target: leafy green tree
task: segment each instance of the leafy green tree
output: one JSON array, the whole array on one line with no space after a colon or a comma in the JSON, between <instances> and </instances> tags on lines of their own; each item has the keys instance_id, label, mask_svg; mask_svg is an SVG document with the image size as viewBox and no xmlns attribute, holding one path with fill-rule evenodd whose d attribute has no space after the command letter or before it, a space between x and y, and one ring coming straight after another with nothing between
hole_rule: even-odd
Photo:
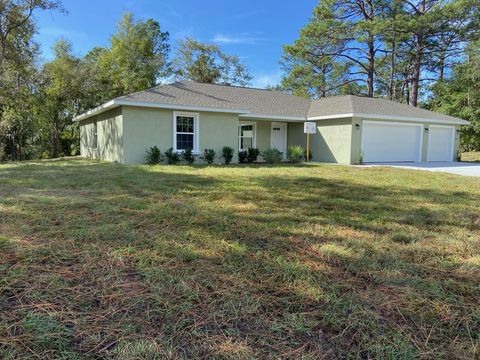
<instances>
[{"instance_id":1,"label":"leafy green tree","mask_svg":"<svg viewBox=\"0 0 480 360\"><path fill-rule=\"evenodd\" d=\"M428 106L430 109L471 121L471 125L463 127L462 134L462 149L468 151L480 151L480 41L478 40L469 45L465 62L454 67L452 78L438 83L433 86L432 93Z\"/></svg>"},{"instance_id":2,"label":"leafy green tree","mask_svg":"<svg viewBox=\"0 0 480 360\"><path fill-rule=\"evenodd\" d=\"M428 91L429 85L438 80L442 81L449 70L455 63L462 59L464 46L478 31L478 14L480 3L476 0L320 0L307 24L300 32L300 36L293 44L284 47L284 55L281 62L285 71L282 86L295 94L310 97L320 97L333 94L346 93L362 93L368 96L388 96L391 100L403 101L416 107L422 94Z\"/></svg>"},{"instance_id":3,"label":"leafy green tree","mask_svg":"<svg viewBox=\"0 0 480 360\"><path fill-rule=\"evenodd\" d=\"M82 103L83 108L90 109L95 107L109 100L116 95L114 88L113 80L109 71L108 61L105 60L110 57L108 48L102 47L95 47L82 58L82 65L86 74L84 95Z\"/></svg>"},{"instance_id":4,"label":"leafy green tree","mask_svg":"<svg viewBox=\"0 0 480 360\"><path fill-rule=\"evenodd\" d=\"M33 114L34 100L38 77L36 66L38 58L38 46L33 39L35 31L35 22L33 16L37 11L46 10L62 9L59 1L51 0L0 0L0 159L25 159L34 156L35 131Z\"/></svg>"},{"instance_id":5,"label":"leafy green tree","mask_svg":"<svg viewBox=\"0 0 480 360\"><path fill-rule=\"evenodd\" d=\"M462 53L463 46L476 32L478 24L474 15L478 10L478 0L419 0L415 1L405 0L400 0L402 5L401 11L396 17L394 22L398 30L406 37L403 42L403 55L411 66L408 81L409 90L408 95L408 103L414 106L418 104L422 83L438 79L443 79L448 58L456 57ZM432 80L431 74L432 69L436 73Z\"/></svg>"},{"instance_id":6,"label":"leafy green tree","mask_svg":"<svg viewBox=\"0 0 480 360\"><path fill-rule=\"evenodd\" d=\"M6 159L15 160L26 160L38 156L38 149L36 145L36 132L34 112L35 106L34 85L37 81L37 76L36 69L31 68L27 72L12 74L16 76L14 83L10 82L9 87L14 94L3 104L0 122L0 160ZM9 71L7 73L7 79L11 79Z\"/></svg>"},{"instance_id":7,"label":"leafy green tree","mask_svg":"<svg viewBox=\"0 0 480 360\"><path fill-rule=\"evenodd\" d=\"M248 86L252 78L245 65L241 63L238 57L233 55L228 55L222 52L219 47L213 44L204 44L190 38L183 41L180 45L174 63L175 75L179 78L205 83L215 84Z\"/></svg>"},{"instance_id":8,"label":"leafy green tree","mask_svg":"<svg viewBox=\"0 0 480 360\"><path fill-rule=\"evenodd\" d=\"M155 86L161 78L171 74L171 65L168 58L170 49L168 41L170 33L162 31L159 23L153 19L141 20L136 20L132 13L126 13L118 24L116 33L111 37L110 48L94 48L86 55L84 60L90 74L90 93L96 105L109 99Z\"/></svg>"},{"instance_id":9,"label":"leafy green tree","mask_svg":"<svg viewBox=\"0 0 480 360\"><path fill-rule=\"evenodd\" d=\"M283 82L286 87L291 87L294 93L319 97L332 93L338 93L339 89L347 87L352 83L364 84L367 96L374 96L375 69L383 18L384 0L320 0L313 12L313 16L300 33L299 39L292 45L284 47L283 65L287 73ZM360 91L363 87L355 88Z\"/></svg>"},{"instance_id":10,"label":"leafy green tree","mask_svg":"<svg viewBox=\"0 0 480 360\"><path fill-rule=\"evenodd\" d=\"M61 155L71 155L77 153L78 126L71 121L75 114L84 110L81 105L84 94L86 74L82 65L82 60L73 54L71 43L65 40L59 40L54 46L54 59L43 66L42 73L42 84L38 96L39 103L37 113L40 138L44 148L50 157L57 157Z\"/></svg>"},{"instance_id":11,"label":"leafy green tree","mask_svg":"<svg viewBox=\"0 0 480 360\"><path fill-rule=\"evenodd\" d=\"M18 41L19 38L25 38L25 35L30 33L34 27L33 16L36 10L45 10L62 9L60 0L0 0L0 80L4 69L6 59L14 59L17 54L23 52L27 44Z\"/></svg>"}]
</instances>

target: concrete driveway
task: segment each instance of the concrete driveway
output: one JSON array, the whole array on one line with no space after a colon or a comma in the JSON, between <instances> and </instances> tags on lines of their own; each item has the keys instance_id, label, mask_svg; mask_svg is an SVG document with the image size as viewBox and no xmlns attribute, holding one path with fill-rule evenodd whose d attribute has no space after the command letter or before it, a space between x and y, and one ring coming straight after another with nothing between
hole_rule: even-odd
<instances>
[{"instance_id":1,"label":"concrete driveway","mask_svg":"<svg viewBox=\"0 0 480 360\"><path fill-rule=\"evenodd\" d=\"M378 166L383 166L408 169L431 171L436 172L443 172L460 175L467 176L473 176L480 177L480 163L470 162L431 162L427 163L384 163L370 164L364 165L373 167Z\"/></svg>"}]
</instances>

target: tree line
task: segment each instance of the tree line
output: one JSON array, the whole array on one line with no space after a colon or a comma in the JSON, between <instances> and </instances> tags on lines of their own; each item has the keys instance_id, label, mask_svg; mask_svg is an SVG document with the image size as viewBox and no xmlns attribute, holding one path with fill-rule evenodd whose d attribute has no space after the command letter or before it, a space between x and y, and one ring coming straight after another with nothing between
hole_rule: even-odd
<instances>
[{"instance_id":1,"label":"tree line","mask_svg":"<svg viewBox=\"0 0 480 360\"><path fill-rule=\"evenodd\" d=\"M372 97L382 97L416 106L420 105L472 121L472 126L465 128L467 135L463 144L465 149L480 149L479 113L474 107L479 105L471 97L479 98L478 90L467 75L478 72L478 61L479 12L480 2L476 0L320 0L306 26L301 29L298 39L292 44L285 46L281 63L285 73L280 88L301 96L316 98L341 94L354 94ZM452 106L452 96L455 100Z\"/></svg>"},{"instance_id":2,"label":"tree line","mask_svg":"<svg viewBox=\"0 0 480 360\"><path fill-rule=\"evenodd\" d=\"M463 128L462 144L463 150L480 150L480 78L479 1L475 0L319 0L308 22L300 31L298 39L292 44L286 45L280 62L284 72L283 80L274 88L309 98L346 94L381 97L442 112L471 121L472 125ZM36 25L33 14L40 11L65 11L60 0L0 0L0 160L17 160L79 154L78 125L72 122L74 116L118 96L145 89L175 79L189 79L195 81L228 85L248 86L253 78L237 56L224 53L217 45L202 43L189 37L179 44L173 57L168 33L155 19L137 19L129 13L123 15L107 47L95 47L83 56L77 56L68 39L60 39L53 47L53 59L44 63L40 61L40 46L34 40Z\"/></svg>"},{"instance_id":3,"label":"tree line","mask_svg":"<svg viewBox=\"0 0 480 360\"><path fill-rule=\"evenodd\" d=\"M153 87L160 82L175 79L186 79L210 83L248 85L252 77L237 56L225 54L217 45L200 43L193 39L186 39L179 44L175 57L171 58L171 47L168 34L155 19L137 20L131 13L126 13L119 22L108 47L95 47L83 56L76 55L71 43L66 39L59 39L53 47L53 59L40 65L40 47L34 40L36 25L33 15L39 11L65 11L60 0L0 0L0 160L18 160L79 154L79 142L78 125L72 121L74 116L116 97Z\"/></svg>"},{"instance_id":4,"label":"tree line","mask_svg":"<svg viewBox=\"0 0 480 360\"><path fill-rule=\"evenodd\" d=\"M462 60L465 45L478 34L478 0L320 0L309 22L300 32L299 38L291 45L285 46L285 52L282 63L287 73L283 80L282 86L298 94L319 97L341 93L360 93L370 97L383 96L417 106L421 92L430 81L443 80L447 71L456 63Z\"/></svg>"}]
</instances>

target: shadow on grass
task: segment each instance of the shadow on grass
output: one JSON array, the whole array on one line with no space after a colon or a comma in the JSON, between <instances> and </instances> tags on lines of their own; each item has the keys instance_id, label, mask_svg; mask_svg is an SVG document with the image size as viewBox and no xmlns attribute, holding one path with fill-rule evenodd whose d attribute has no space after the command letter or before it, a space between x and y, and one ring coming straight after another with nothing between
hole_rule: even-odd
<instances>
[{"instance_id":1,"label":"shadow on grass","mask_svg":"<svg viewBox=\"0 0 480 360\"><path fill-rule=\"evenodd\" d=\"M372 176L372 182L360 183L334 175L308 174L309 165L290 168L299 175L277 176L274 171L291 166L229 166L236 176L224 177L225 167L162 167L126 166L75 160L46 163L32 163L0 170L0 239L4 239L0 270L5 286L0 296L6 306L1 309L0 344L10 343L3 351L26 353L26 345L38 354L91 354L96 357L158 354L160 358L182 358L225 357L234 350L241 357L354 357L367 358L396 357L409 358L474 354L479 332L479 273L463 271L458 259L478 255L479 211L476 195L465 191L376 184L374 172L359 176ZM45 340L45 336L66 329L63 341ZM274 173L263 173L266 168Z\"/></svg>"}]
</instances>

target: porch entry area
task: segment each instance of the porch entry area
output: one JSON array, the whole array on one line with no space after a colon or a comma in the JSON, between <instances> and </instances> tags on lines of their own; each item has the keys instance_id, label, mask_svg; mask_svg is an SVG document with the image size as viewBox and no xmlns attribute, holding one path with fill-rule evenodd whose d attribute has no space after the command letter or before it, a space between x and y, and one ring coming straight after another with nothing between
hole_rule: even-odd
<instances>
[{"instance_id":1,"label":"porch entry area","mask_svg":"<svg viewBox=\"0 0 480 360\"><path fill-rule=\"evenodd\" d=\"M282 152L285 159L286 156L287 146L287 123L273 122L271 124L271 148L275 148Z\"/></svg>"},{"instance_id":2,"label":"porch entry area","mask_svg":"<svg viewBox=\"0 0 480 360\"><path fill-rule=\"evenodd\" d=\"M285 158L286 157L287 147L288 122L281 122L261 120L254 120L243 120L239 122L238 139L238 147L239 151L244 151L251 147L257 148L261 151L265 151L269 148L275 148L282 152Z\"/></svg>"}]
</instances>

